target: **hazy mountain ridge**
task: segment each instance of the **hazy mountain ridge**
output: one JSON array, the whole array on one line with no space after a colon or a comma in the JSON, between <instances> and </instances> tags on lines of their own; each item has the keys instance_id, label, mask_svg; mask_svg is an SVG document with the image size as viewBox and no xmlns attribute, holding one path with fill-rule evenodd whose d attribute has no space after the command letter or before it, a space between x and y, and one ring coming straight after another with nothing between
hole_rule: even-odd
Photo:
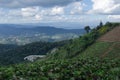
<instances>
[{"instance_id":1,"label":"hazy mountain ridge","mask_svg":"<svg viewBox=\"0 0 120 80\"><path fill-rule=\"evenodd\" d=\"M30 34L35 33L39 33L37 32L42 33L43 33L51 35L55 35L57 32L57 34L66 33L73 33L77 34L84 33L84 29L69 29L57 28L49 26L34 26L31 28L27 28L25 27L30 25L17 25L9 24L11 25L7 24L0 24L0 34L5 35L14 35L12 36L17 35L19 35L27 33ZM20 28L21 27L23 28Z\"/></svg>"},{"instance_id":2,"label":"hazy mountain ridge","mask_svg":"<svg viewBox=\"0 0 120 80\"><path fill-rule=\"evenodd\" d=\"M0 43L7 44L17 44L21 45L26 44L33 42L40 41L47 41L51 42L52 40L52 42L56 41L67 40L73 38L75 38L79 36L84 34L85 33L84 29L67 29L57 28L49 26L34 26L30 28L27 27L30 25L17 25L13 24L15 25L11 24L0 24Z\"/></svg>"}]
</instances>

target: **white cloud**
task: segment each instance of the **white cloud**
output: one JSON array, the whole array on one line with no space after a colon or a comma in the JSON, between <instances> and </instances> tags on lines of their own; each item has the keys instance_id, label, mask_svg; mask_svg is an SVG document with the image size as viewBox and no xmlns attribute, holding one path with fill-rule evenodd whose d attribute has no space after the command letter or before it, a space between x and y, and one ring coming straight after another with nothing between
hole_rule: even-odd
<instances>
[{"instance_id":1,"label":"white cloud","mask_svg":"<svg viewBox=\"0 0 120 80\"><path fill-rule=\"evenodd\" d=\"M120 15L108 15L108 19L113 19L120 20Z\"/></svg>"},{"instance_id":2,"label":"white cloud","mask_svg":"<svg viewBox=\"0 0 120 80\"><path fill-rule=\"evenodd\" d=\"M20 23L25 22L27 23L32 22L37 22L41 21L46 22L52 21L51 22L67 21L69 22L70 21L74 22L75 21L79 21L79 17L74 17L74 15L79 14L81 14L83 9L83 7L82 9L83 4L76 0L70 0L70 2L69 5L65 6L61 6L57 5L55 7L55 5L51 7L47 7L46 9L46 7L34 6L29 6L22 8L8 8L7 11L6 8L3 8L4 11L0 12L0 17L3 13L4 17L1 17L7 20L6 21L7 23L10 19L11 21L9 22L22 22ZM28 0L24 2L30 2L30 3L33 1L28 1ZM7 4L6 0L5 2L4 0L4 4ZM69 0L65 1L64 2L68 2L69 2ZM51 2L56 2L56 0L54 1ZM64 1L61 1L59 2L63 2ZM38 0L41 1L43 0ZM60 1L57 0L58 2ZM50 2L49 0L48 2ZM5 12L6 10L7 12ZM10 2L11 4L11 1ZM1 3L0 4L1 6ZM0 1L1 2L1 0Z\"/></svg>"},{"instance_id":3,"label":"white cloud","mask_svg":"<svg viewBox=\"0 0 120 80\"><path fill-rule=\"evenodd\" d=\"M92 10L88 11L91 13L95 13L106 14L120 14L120 0L103 0L105 1L99 0L92 0L93 4L93 6Z\"/></svg>"},{"instance_id":4,"label":"white cloud","mask_svg":"<svg viewBox=\"0 0 120 80\"><path fill-rule=\"evenodd\" d=\"M70 5L69 4L70 8L72 5L72 8L70 12L70 14L79 14L83 13L83 7L86 5L80 2L75 2L73 3Z\"/></svg>"},{"instance_id":5,"label":"white cloud","mask_svg":"<svg viewBox=\"0 0 120 80\"><path fill-rule=\"evenodd\" d=\"M52 8L52 9L50 13L50 15L60 15L64 14L64 8L62 7L56 7Z\"/></svg>"},{"instance_id":6,"label":"white cloud","mask_svg":"<svg viewBox=\"0 0 120 80\"><path fill-rule=\"evenodd\" d=\"M39 11L39 7L29 7L25 8L21 8L21 12L23 17L29 17L33 16Z\"/></svg>"},{"instance_id":7,"label":"white cloud","mask_svg":"<svg viewBox=\"0 0 120 80\"><path fill-rule=\"evenodd\" d=\"M15 23L16 22L21 23L19 22L23 23L40 22L40 21L43 22L81 22L79 23L88 22L93 22L99 20L97 21L103 20L110 21L108 20L114 21L112 20L119 21L120 21L120 9L119 11L120 7L120 0L103 0L105 1L97 0L92 0L93 4L93 8L89 12L95 13L99 14L97 13L101 14L101 15L92 14L92 15L84 13L86 12L84 11L88 11L88 7L91 5L87 5L87 8L86 6L87 2L86 4L83 2L75 2L77 0L70 0L74 2L71 3L68 4L70 5L64 6L55 5L51 7L45 7L41 6L43 7L37 6L29 6L27 5L23 8L11 8L13 9L9 8L0 8L0 18L1 16L0 22L9 22L7 23L11 22ZM35 0L29 0L29 1L27 0L26 3L27 1L31 3L31 2ZM104 15L102 14L106 14L107 15ZM61 0L60 0L58 1L63 1ZM6 4L5 2L7 1L3 2ZM1 2L0 4L1 6Z\"/></svg>"},{"instance_id":8,"label":"white cloud","mask_svg":"<svg viewBox=\"0 0 120 80\"><path fill-rule=\"evenodd\" d=\"M35 15L35 19L38 20L42 20L42 16L38 15Z\"/></svg>"}]
</instances>

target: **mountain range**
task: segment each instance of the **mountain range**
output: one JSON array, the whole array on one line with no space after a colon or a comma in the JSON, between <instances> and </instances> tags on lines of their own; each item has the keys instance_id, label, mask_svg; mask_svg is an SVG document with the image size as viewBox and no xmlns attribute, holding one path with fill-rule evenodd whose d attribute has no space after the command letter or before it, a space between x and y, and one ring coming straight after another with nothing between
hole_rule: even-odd
<instances>
[{"instance_id":1,"label":"mountain range","mask_svg":"<svg viewBox=\"0 0 120 80\"><path fill-rule=\"evenodd\" d=\"M26 44L33 42L40 41L47 41L51 42L52 40L52 42L57 41L66 40L78 37L79 36L84 34L85 32L85 30L83 29L67 29L57 28L49 26L36 26L24 25L8 24L0 24L0 43L3 44L17 44L21 45ZM30 27L30 28L27 27L31 26Z\"/></svg>"}]
</instances>

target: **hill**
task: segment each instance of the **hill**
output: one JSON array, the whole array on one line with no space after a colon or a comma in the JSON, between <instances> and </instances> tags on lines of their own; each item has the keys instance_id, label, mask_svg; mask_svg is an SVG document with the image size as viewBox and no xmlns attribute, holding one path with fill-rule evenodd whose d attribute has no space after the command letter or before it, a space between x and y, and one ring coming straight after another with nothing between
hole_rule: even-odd
<instances>
[{"instance_id":1,"label":"hill","mask_svg":"<svg viewBox=\"0 0 120 80\"><path fill-rule=\"evenodd\" d=\"M120 27L118 26L114 28L105 34L103 35L99 38L98 38L97 42L92 45L88 48L82 53L81 53L79 57L88 57L86 56L93 57L98 57L105 58L106 57L115 59L113 58L120 58L120 36L119 38L120 34Z\"/></svg>"},{"instance_id":2,"label":"hill","mask_svg":"<svg viewBox=\"0 0 120 80\"><path fill-rule=\"evenodd\" d=\"M4 48L4 46L2 46L0 53L0 65L5 65L18 63L23 62L25 62L24 58L27 56L32 55L46 55L46 53L54 48L56 48L64 45L70 42L68 41L62 41L60 42L54 42L56 43L48 42L36 42L28 44L27 45L14 47L13 45L13 47L9 45Z\"/></svg>"},{"instance_id":3,"label":"hill","mask_svg":"<svg viewBox=\"0 0 120 80\"><path fill-rule=\"evenodd\" d=\"M80 58L90 57L94 57L107 58L105 57L115 59L116 58L120 58L120 42L104 42L100 41L95 43L89 47L84 51L80 54L79 55Z\"/></svg>"},{"instance_id":4,"label":"hill","mask_svg":"<svg viewBox=\"0 0 120 80\"><path fill-rule=\"evenodd\" d=\"M108 54L108 53L112 54L116 53L116 55L110 56L108 57L113 57L115 58L116 56L120 57L119 50L120 47L119 46L120 42L119 44L119 36L120 30L118 26L120 25L117 23L112 23L114 24L108 23L107 22L104 26L100 27L99 26L95 29L93 29L90 33L76 39L73 39L71 42L71 43L61 47L62 48L58 48L60 49L54 53L50 54L50 56L48 57L53 58L61 58L62 56L63 60L65 58L70 58L80 55L80 57L83 52L83 55L87 55L84 57L87 57L91 55L93 55L92 57L96 56L94 54L98 55L98 53L101 57L104 54ZM113 40L115 41L112 41Z\"/></svg>"},{"instance_id":5,"label":"hill","mask_svg":"<svg viewBox=\"0 0 120 80\"><path fill-rule=\"evenodd\" d=\"M4 67L0 67L0 79L3 80L19 80L23 79L28 80L119 80L120 76L120 42L114 41L116 42L106 41L99 41L101 37L105 36L107 34L111 33L116 27L120 25L119 23L106 23L105 25L96 27L95 29L91 30L91 32L82 36L78 37L80 38L70 40L70 42L58 48L54 51L49 52L48 57L42 60L39 60L35 62L31 63L18 64L10 66Z\"/></svg>"},{"instance_id":6,"label":"hill","mask_svg":"<svg viewBox=\"0 0 120 80\"><path fill-rule=\"evenodd\" d=\"M0 44L0 53L8 50L13 49L19 46L15 45L5 44Z\"/></svg>"},{"instance_id":7,"label":"hill","mask_svg":"<svg viewBox=\"0 0 120 80\"><path fill-rule=\"evenodd\" d=\"M37 33L38 32L39 33L43 33L51 35L59 34L66 33L73 33L77 34L84 33L84 30L82 29L69 29L57 28L50 26L33 26L29 28L27 27L31 25L23 25L9 24L0 24L0 34L3 35L9 36L10 35L16 36L17 35L28 34L32 34L30 35Z\"/></svg>"}]
</instances>

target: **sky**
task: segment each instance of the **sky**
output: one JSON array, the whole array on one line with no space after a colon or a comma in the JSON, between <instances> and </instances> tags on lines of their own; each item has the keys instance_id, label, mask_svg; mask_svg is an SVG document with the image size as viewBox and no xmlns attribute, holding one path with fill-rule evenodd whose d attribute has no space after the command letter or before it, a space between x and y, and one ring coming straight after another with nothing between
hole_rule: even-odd
<instances>
[{"instance_id":1,"label":"sky","mask_svg":"<svg viewBox=\"0 0 120 80\"><path fill-rule=\"evenodd\" d=\"M113 22L120 22L120 0L0 0L0 23L9 23L16 24L33 23L56 23L57 26L57 23L66 23L66 24L69 23L85 25L97 24L98 23L101 21L106 22L108 21Z\"/></svg>"}]
</instances>

